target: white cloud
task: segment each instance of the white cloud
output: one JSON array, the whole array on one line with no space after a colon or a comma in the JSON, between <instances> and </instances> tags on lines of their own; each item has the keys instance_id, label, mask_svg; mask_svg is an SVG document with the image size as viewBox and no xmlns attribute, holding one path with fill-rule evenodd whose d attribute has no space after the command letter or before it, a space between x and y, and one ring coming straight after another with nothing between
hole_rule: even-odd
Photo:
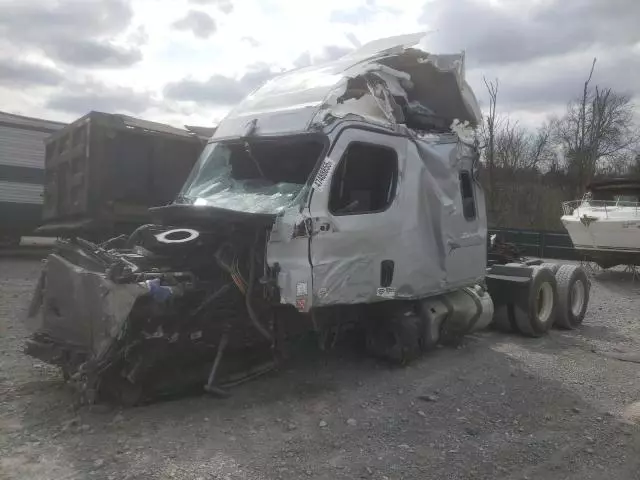
<instances>
[{"instance_id":1,"label":"white cloud","mask_svg":"<svg viewBox=\"0 0 640 480\"><path fill-rule=\"evenodd\" d=\"M594 54L600 56L595 78L616 88L640 91L639 37L628 12L637 10L634 0L532 0L389 0L324 0L320 2L301 2L297 0L57 0L0 0L0 101L3 109L55 119L70 120L86 111L108 107L156 121L210 125L221 118L237 98L271 73L332 57L376 38L431 29L426 44L440 52L467 50L468 77L478 96L484 98L483 76L501 78L501 107L529 125L542 121L548 113L558 113L581 82ZM66 7L75 6L80 14L72 15ZM581 18L575 25L566 22L577 15ZM628 66L624 75L618 74L621 66Z\"/></svg>"}]
</instances>

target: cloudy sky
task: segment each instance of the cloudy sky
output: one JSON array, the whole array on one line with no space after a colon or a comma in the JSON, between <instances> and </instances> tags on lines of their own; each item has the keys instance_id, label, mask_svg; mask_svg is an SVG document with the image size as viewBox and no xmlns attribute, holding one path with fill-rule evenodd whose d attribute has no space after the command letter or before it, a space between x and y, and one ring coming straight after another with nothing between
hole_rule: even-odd
<instances>
[{"instance_id":1,"label":"cloudy sky","mask_svg":"<svg viewBox=\"0 0 640 480\"><path fill-rule=\"evenodd\" d=\"M631 93L640 104L640 0L327 0L308 2L301 0L0 0L0 110L70 122L90 110L127 113L144 118L179 125L190 124L213 125L246 93L277 72L336 58L361 44L377 38L419 31L429 31L424 46L436 53L467 51L467 77L482 102L485 97L483 77L500 79L500 109L530 126L542 121L550 114L561 112L568 99L579 93L594 56L598 58L594 82Z\"/></svg>"}]
</instances>

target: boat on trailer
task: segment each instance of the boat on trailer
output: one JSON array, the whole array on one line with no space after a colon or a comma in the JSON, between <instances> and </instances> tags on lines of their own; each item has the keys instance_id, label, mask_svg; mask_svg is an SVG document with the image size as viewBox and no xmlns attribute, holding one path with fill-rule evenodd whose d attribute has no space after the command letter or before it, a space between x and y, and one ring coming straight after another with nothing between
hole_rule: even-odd
<instances>
[{"instance_id":1,"label":"boat on trailer","mask_svg":"<svg viewBox=\"0 0 640 480\"><path fill-rule=\"evenodd\" d=\"M593 182L588 187L583 199L563 202L563 214L561 221L568 232L574 245L584 260L594 262L603 268L610 268L617 265L640 266L640 177L634 178L615 178Z\"/></svg>"}]
</instances>

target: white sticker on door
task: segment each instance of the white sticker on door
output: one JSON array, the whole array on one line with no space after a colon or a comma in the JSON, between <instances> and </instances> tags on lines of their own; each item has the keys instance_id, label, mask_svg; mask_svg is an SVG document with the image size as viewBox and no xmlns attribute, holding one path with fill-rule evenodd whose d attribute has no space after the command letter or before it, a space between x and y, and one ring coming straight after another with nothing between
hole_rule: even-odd
<instances>
[{"instance_id":1,"label":"white sticker on door","mask_svg":"<svg viewBox=\"0 0 640 480\"><path fill-rule=\"evenodd\" d=\"M298 282L296 285L296 294L299 298L301 296L305 296L309 293L308 292L307 282Z\"/></svg>"},{"instance_id":2,"label":"white sticker on door","mask_svg":"<svg viewBox=\"0 0 640 480\"><path fill-rule=\"evenodd\" d=\"M392 287L381 287L379 288L378 288L376 293L378 297L387 298L395 298L396 296L396 289Z\"/></svg>"},{"instance_id":3,"label":"white sticker on door","mask_svg":"<svg viewBox=\"0 0 640 480\"><path fill-rule=\"evenodd\" d=\"M313 187L321 192L323 191L330 178L330 175L335 165L335 163L327 156L320 167L313 183Z\"/></svg>"}]
</instances>

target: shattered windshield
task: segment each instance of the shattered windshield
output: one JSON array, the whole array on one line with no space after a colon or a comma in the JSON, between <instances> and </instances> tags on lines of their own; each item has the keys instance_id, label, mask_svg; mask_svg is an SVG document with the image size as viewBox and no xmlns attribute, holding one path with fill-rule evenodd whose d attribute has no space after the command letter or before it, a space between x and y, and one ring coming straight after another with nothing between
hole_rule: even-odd
<instances>
[{"instance_id":1,"label":"shattered windshield","mask_svg":"<svg viewBox=\"0 0 640 480\"><path fill-rule=\"evenodd\" d=\"M240 140L209 143L195 166L178 199L178 203L187 203L199 206L208 206L252 213L277 213L295 202L300 196L324 149L323 136L300 135L295 137L268 139L253 138Z\"/></svg>"}]
</instances>

